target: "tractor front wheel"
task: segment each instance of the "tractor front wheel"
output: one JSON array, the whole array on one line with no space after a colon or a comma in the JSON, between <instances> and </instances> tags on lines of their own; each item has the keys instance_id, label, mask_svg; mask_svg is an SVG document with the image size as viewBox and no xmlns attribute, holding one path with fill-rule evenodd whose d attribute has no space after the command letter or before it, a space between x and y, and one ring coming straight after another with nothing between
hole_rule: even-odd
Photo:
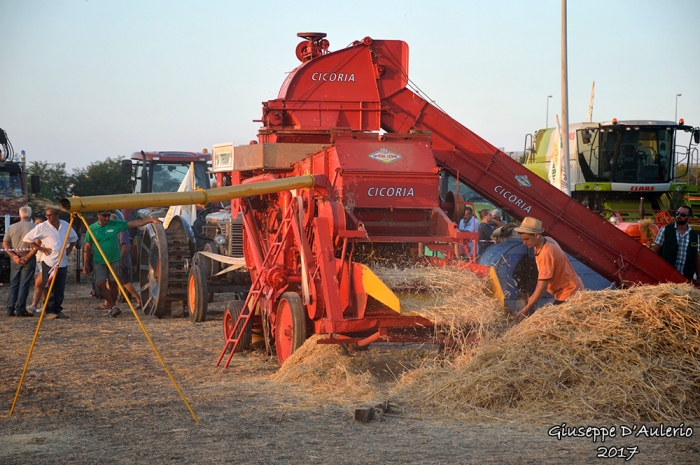
<instances>
[{"instance_id":1,"label":"tractor front wheel","mask_svg":"<svg viewBox=\"0 0 700 465\"><path fill-rule=\"evenodd\" d=\"M287 292L282 295L277 308L276 320L275 337L276 353L280 364L283 364L289 356L302 346L306 339L307 334L306 331L305 310L299 295L293 292Z\"/></svg>"},{"instance_id":2,"label":"tractor front wheel","mask_svg":"<svg viewBox=\"0 0 700 465\"><path fill-rule=\"evenodd\" d=\"M187 298L189 315L190 320L195 323L202 322L206 320L208 306L207 285L205 271L202 266L194 264L189 268L188 283L188 294Z\"/></svg>"}]
</instances>

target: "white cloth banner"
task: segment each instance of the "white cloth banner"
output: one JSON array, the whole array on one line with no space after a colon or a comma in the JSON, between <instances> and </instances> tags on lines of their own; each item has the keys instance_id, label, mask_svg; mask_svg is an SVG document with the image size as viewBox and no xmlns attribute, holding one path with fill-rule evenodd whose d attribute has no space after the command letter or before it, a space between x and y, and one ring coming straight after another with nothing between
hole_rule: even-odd
<instances>
[{"instance_id":1,"label":"white cloth banner","mask_svg":"<svg viewBox=\"0 0 700 465\"><path fill-rule=\"evenodd\" d=\"M200 251L199 254L213 260L230 265L232 265L222 270L214 276L218 276L235 270L246 266L245 259L217 254L212 253L208 252Z\"/></svg>"},{"instance_id":2,"label":"white cloth banner","mask_svg":"<svg viewBox=\"0 0 700 465\"><path fill-rule=\"evenodd\" d=\"M164 221L164 228L167 229L171 221L174 216L179 216L188 221L190 225L193 225L197 216L196 205L179 205L177 206L172 206L169 208ZM194 191L195 187L194 176L194 163L191 163L189 168L178 189L177 192L183 192Z\"/></svg>"},{"instance_id":3,"label":"white cloth banner","mask_svg":"<svg viewBox=\"0 0 700 465\"><path fill-rule=\"evenodd\" d=\"M558 115L556 117L556 127L550 139L548 152L551 153L550 165L548 177L551 185L555 187L568 195L570 195L568 191L568 182L566 178L566 173L563 164L569 162L568 158L563 152L563 143L561 137L561 130Z\"/></svg>"}]
</instances>

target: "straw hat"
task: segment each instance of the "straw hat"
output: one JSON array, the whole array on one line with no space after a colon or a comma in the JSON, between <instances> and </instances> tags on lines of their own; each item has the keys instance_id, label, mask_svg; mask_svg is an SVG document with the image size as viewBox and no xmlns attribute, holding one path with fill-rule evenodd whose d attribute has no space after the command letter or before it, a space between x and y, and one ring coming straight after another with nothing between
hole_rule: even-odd
<instances>
[{"instance_id":1,"label":"straw hat","mask_svg":"<svg viewBox=\"0 0 700 465\"><path fill-rule=\"evenodd\" d=\"M535 218L531 217L525 217L522 222L520 226L514 229L519 233L536 234L540 234L544 232L541 221Z\"/></svg>"}]
</instances>

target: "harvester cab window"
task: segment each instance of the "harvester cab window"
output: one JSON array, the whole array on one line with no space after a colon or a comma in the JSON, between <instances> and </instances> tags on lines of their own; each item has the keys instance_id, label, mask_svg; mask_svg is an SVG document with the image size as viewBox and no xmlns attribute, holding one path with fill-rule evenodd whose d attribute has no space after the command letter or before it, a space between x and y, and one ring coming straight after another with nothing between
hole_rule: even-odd
<instances>
[{"instance_id":1,"label":"harvester cab window","mask_svg":"<svg viewBox=\"0 0 700 465\"><path fill-rule=\"evenodd\" d=\"M591 170L598 176L598 180L605 181L628 183L660 183L669 181L670 164L670 158L665 156L665 150L660 148L672 144L672 135L660 128L650 127L630 127L626 128L602 130L600 165L598 169L591 163Z\"/></svg>"},{"instance_id":2,"label":"harvester cab window","mask_svg":"<svg viewBox=\"0 0 700 465\"><path fill-rule=\"evenodd\" d=\"M596 150L596 146L598 139L598 131L587 128L577 132L578 142L577 140L579 164L585 180L588 182L592 182L601 180L601 161L600 152Z\"/></svg>"}]
</instances>

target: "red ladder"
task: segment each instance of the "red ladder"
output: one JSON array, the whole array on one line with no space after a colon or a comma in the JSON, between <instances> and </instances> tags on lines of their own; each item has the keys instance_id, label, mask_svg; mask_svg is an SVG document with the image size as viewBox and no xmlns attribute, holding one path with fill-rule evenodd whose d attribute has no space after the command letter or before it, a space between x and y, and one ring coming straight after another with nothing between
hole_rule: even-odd
<instances>
[{"instance_id":1,"label":"red ladder","mask_svg":"<svg viewBox=\"0 0 700 465\"><path fill-rule=\"evenodd\" d=\"M258 271L257 276L247 296L242 310L229 334L225 331L226 342L216 362L218 367L227 350L231 347L231 351L224 365L225 370L228 366L233 356L236 352L245 331L250 324L251 317L261 298L265 286L264 277L271 264L276 262L282 250L282 246L293 229L290 224L292 216L291 214L292 208L288 208L288 212L283 218L271 245L266 254L261 267ZM259 239L254 237L250 234L251 230L248 226L245 213L243 219L246 229L248 240ZM240 328L237 338L236 336L238 328Z\"/></svg>"}]
</instances>

